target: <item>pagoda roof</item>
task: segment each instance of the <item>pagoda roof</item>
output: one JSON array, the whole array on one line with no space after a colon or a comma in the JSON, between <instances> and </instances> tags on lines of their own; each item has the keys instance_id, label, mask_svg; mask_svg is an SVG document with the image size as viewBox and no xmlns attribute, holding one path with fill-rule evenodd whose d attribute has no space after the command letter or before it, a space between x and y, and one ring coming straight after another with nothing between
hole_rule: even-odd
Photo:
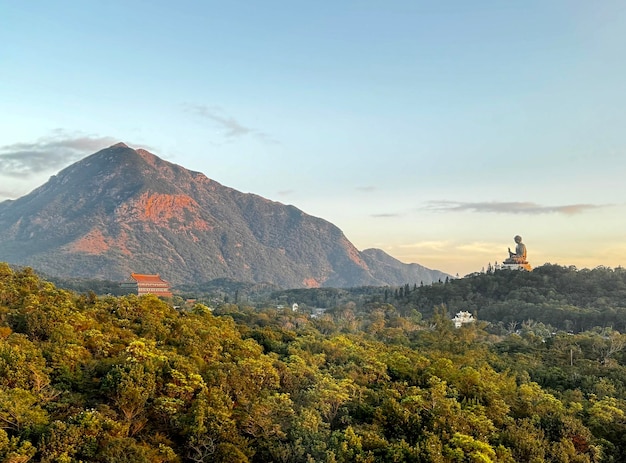
<instances>
[{"instance_id":1,"label":"pagoda roof","mask_svg":"<svg viewBox=\"0 0 626 463\"><path fill-rule=\"evenodd\" d=\"M159 274L147 274L131 273L131 279L134 280L138 283L168 283L161 278Z\"/></svg>"}]
</instances>

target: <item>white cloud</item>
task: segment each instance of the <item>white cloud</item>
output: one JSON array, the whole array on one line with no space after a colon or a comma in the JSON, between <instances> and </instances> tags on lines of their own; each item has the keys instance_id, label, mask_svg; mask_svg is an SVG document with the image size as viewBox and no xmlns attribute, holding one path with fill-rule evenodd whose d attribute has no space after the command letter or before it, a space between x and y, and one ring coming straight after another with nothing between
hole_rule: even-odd
<instances>
[{"instance_id":1,"label":"white cloud","mask_svg":"<svg viewBox=\"0 0 626 463\"><path fill-rule=\"evenodd\" d=\"M395 213L378 213L376 214L371 214L371 217L376 218L392 218L401 217L402 215L403 214Z\"/></svg>"},{"instance_id":2,"label":"white cloud","mask_svg":"<svg viewBox=\"0 0 626 463\"><path fill-rule=\"evenodd\" d=\"M211 121L222 131L219 133L227 139L236 139L251 136L266 144L275 144L279 143L266 133L247 126L228 114L221 108L217 106L196 105L184 104L185 111L192 114Z\"/></svg>"},{"instance_id":3,"label":"white cloud","mask_svg":"<svg viewBox=\"0 0 626 463\"><path fill-rule=\"evenodd\" d=\"M16 178L28 178L38 174L55 171L94 152L111 145L117 141L111 137L99 137L84 135L70 135L62 130L56 130L53 135L39 138L36 142L17 143L0 146L0 171L2 176Z\"/></svg>"}]
</instances>

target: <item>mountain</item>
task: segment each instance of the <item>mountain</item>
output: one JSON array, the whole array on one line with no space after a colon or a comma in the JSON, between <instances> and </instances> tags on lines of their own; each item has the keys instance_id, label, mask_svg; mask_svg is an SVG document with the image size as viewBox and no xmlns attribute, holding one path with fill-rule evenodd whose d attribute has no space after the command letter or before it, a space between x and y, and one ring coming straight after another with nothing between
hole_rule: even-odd
<instances>
[{"instance_id":1,"label":"mountain","mask_svg":"<svg viewBox=\"0 0 626 463\"><path fill-rule=\"evenodd\" d=\"M397 285L422 281L428 283L446 277L444 273L413 264L403 264L379 250L358 251L336 226L325 220L308 215L293 206L271 201L254 194L245 194L217 183L204 175L163 160L145 150L131 148L120 142L74 163L26 196L0 203L0 260L19 265L27 265L52 276L126 280L131 272L158 273L174 284L207 281L218 278L230 278L238 281L265 282L288 288L325 286L340 287L367 285Z\"/></svg>"},{"instance_id":2,"label":"mountain","mask_svg":"<svg viewBox=\"0 0 626 463\"><path fill-rule=\"evenodd\" d=\"M373 277L382 281L389 281L411 283L421 283L428 284L439 280L443 281L451 276L441 272L432 270L415 263L405 264L396 259L379 249L370 248L361 252L361 256L368 266ZM394 283L398 285L403 283Z\"/></svg>"}]
</instances>

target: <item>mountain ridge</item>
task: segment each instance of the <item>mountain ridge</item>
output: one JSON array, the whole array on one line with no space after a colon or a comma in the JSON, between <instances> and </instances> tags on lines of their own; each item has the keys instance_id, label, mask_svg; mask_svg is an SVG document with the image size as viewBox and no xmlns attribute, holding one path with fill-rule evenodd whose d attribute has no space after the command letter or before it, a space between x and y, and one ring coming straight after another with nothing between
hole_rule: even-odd
<instances>
[{"instance_id":1,"label":"mountain ridge","mask_svg":"<svg viewBox=\"0 0 626 463\"><path fill-rule=\"evenodd\" d=\"M203 174L166 161L144 149L133 149L121 142L74 163L53 176L47 182L21 198L0 203L0 259L14 264L28 265L48 274L63 277L95 277L123 280L132 272L159 273L174 283L225 278L254 282L267 282L283 287L300 287L381 285L436 281L447 274L415 264L403 264L380 250L364 252L357 250L338 227L323 219L311 216L292 205L285 205L251 193L243 193L214 181Z\"/></svg>"}]
</instances>

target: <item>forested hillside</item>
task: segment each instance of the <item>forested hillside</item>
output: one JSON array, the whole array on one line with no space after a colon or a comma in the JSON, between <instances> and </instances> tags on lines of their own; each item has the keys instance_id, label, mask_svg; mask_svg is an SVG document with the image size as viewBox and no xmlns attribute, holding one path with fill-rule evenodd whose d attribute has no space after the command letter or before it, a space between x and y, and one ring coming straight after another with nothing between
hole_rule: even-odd
<instances>
[{"instance_id":1,"label":"forested hillside","mask_svg":"<svg viewBox=\"0 0 626 463\"><path fill-rule=\"evenodd\" d=\"M438 304L446 304L450 311L466 310L477 314L478 318L496 324L509 326L513 323L520 324L527 320L548 324L557 329L579 332L599 327L612 327L626 333L626 269L599 267L592 270L546 264L531 272L502 270L473 275L441 284L418 287L416 291L405 293L397 305L412 307L425 314L432 313L432 307Z\"/></svg>"},{"instance_id":2,"label":"forested hillside","mask_svg":"<svg viewBox=\"0 0 626 463\"><path fill-rule=\"evenodd\" d=\"M547 264L536 268L533 272L501 270L472 274L460 279L448 279L427 285L420 282L410 282L398 287L370 287L335 289L331 288L299 289L276 291L271 295L274 301L297 302L312 307L330 308L353 301L359 310L367 310L368 303L379 302L391 304L404 316L416 310L425 318L431 317L435 308L443 303L451 314L461 311L468 311L481 320L489 322L491 332L519 329L523 322L542 323L547 329L574 332L610 327L626 333L626 269L601 267L590 270Z\"/></svg>"},{"instance_id":3,"label":"forested hillside","mask_svg":"<svg viewBox=\"0 0 626 463\"><path fill-rule=\"evenodd\" d=\"M498 287L514 285L515 278L561 278L545 274L499 273L425 287L387 293L387 303L374 294L367 303L341 302L316 319L305 313L224 303L210 309L201 303L183 310L151 296L98 297L93 293L79 294L59 289L27 269L15 270L0 263L0 462L429 462L626 462L626 335L604 326L580 333L547 330L544 323L527 320L507 333L500 324L479 321L455 330L446 309L470 298L460 288L491 276ZM502 304L525 301L501 294ZM563 299L563 313L569 317L568 301ZM588 297L597 305L601 291ZM619 302L607 296L606 306ZM618 294L613 286L604 292ZM485 311L477 300L476 311ZM606 271L614 277L622 271Z\"/></svg>"}]
</instances>

